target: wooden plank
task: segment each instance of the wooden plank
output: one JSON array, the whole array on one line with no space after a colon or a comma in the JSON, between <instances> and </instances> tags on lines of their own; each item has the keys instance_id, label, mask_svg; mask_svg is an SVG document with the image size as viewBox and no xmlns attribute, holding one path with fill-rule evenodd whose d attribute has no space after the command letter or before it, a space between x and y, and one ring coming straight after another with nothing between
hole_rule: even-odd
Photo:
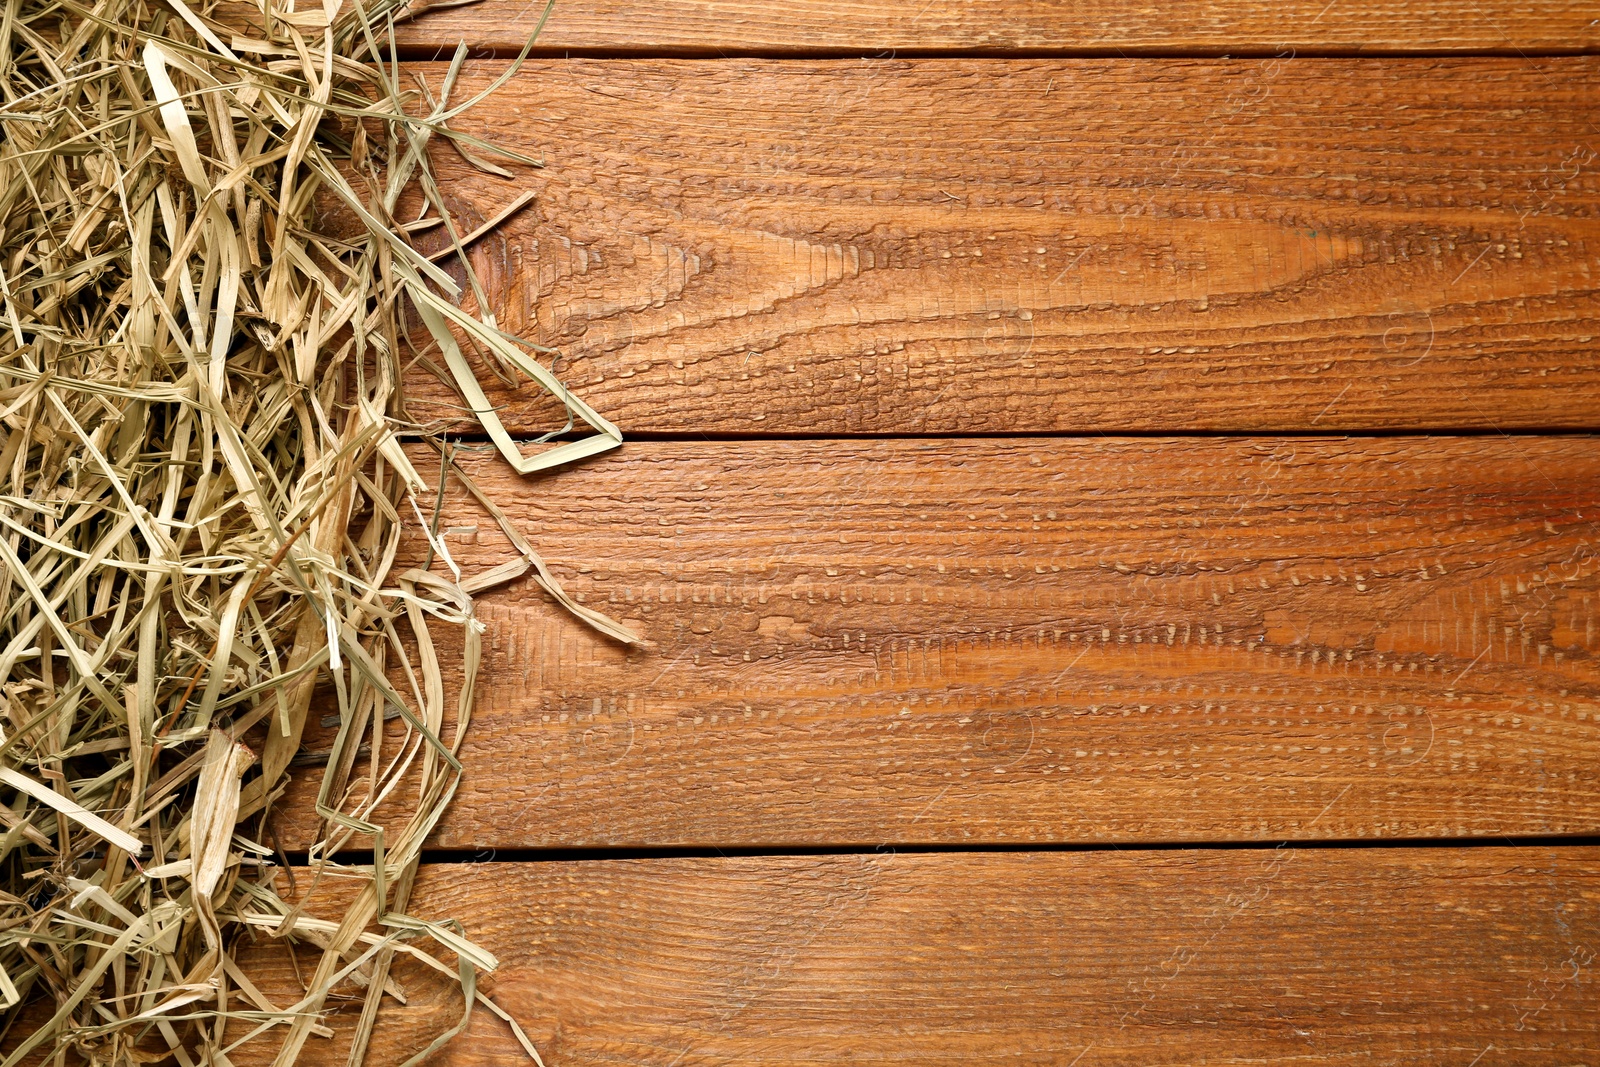
<instances>
[{"instance_id":1,"label":"wooden plank","mask_svg":"<svg viewBox=\"0 0 1600 1067\"><path fill-rule=\"evenodd\" d=\"M1566 51L1600 47L1592 6L1573 0L1539 0L1521 5L1502 0L1432 0L1402 3L1356 0L1329 5L1325 0L1211 0L1181 5L1123 0L683 0L667 5L642 5L635 0L560 0L537 45L542 51L579 50L632 53L655 51L716 56L736 51L790 55L843 54L872 55L890 51L955 51L997 54L1017 51L1163 53L1335 52ZM476 48L512 52L521 48L543 14L544 4L491 0L473 6L435 12L402 30L401 43L414 49L454 47L462 39Z\"/></svg>"},{"instance_id":2,"label":"wooden plank","mask_svg":"<svg viewBox=\"0 0 1600 1067\"><path fill-rule=\"evenodd\" d=\"M1187 431L1595 427L1600 404L1598 257L1600 253L1600 60L1452 60L840 62L537 62L462 125L549 163L514 182L472 173L451 156L443 172L464 224L477 225L528 186L540 199L473 252L506 327L564 350L563 377L626 432L774 434ZM507 418L529 433L561 424L533 394L498 391ZM415 384L418 418L452 418L460 404L423 376ZM482 86L497 64L473 64L458 94Z\"/></svg>"},{"instance_id":3,"label":"wooden plank","mask_svg":"<svg viewBox=\"0 0 1600 1067\"><path fill-rule=\"evenodd\" d=\"M932 842L1156 842L1591 833L1600 828L1595 747L1600 721L1600 572L1593 515L1600 513L1600 454L1592 438L1240 439L649 443L540 481L518 480L482 451L466 464L534 538L583 601L636 624L658 647L628 653L569 620L529 583L482 598L478 614L489 627L479 706L463 757L470 774L434 843L459 849L618 845L784 846ZM486 518L452 494L441 525L467 574L509 558ZM283 818L284 842L306 843L316 783L302 781Z\"/></svg>"},{"instance_id":4,"label":"wooden plank","mask_svg":"<svg viewBox=\"0 0 1600 1067\"><path fill-rule=\"evenodd\" d=\"M425 869L415 899L425 915L454 917L503 961L491 995L523 1023L548 1065L862 1064L1252 1064L1493 1063L1546 1067L1594 1061L1600 1000L1589 994L1600 937L1600 848L1487 848L870 855L450 866ZM411 967L401 967L411 1004L381 1018L370 1063L398 1063L459 1017L460 1004ZM430 1063L508 1067L525 1062L503 1025L480 1009L467 1035ZM356 1005L343 1016L334 1042L312 1041L303 1064L337 1064ZM295 988L281 947L261 951L265 986Z\"/></svg>"}]
</instances>

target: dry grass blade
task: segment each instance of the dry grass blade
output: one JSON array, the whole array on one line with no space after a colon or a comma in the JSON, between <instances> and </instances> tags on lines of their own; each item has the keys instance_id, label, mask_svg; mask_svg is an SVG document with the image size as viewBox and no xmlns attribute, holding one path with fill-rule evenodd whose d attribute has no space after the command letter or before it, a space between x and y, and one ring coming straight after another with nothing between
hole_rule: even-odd
<instances>
[{"instance_id":1,"label":"dry grass blade","mask_svg":"<svg viewBox=\"0 0 1600 1067\"><path fill-rule=\"evenodd\" d=\"M516 1026L476 988L476 974L496 964L458 925L406 914L422 844L456 789L482 641L471 595L529 572L584 621L623 641L633 634L571 600L497 508L521 556L484 575L462 575L436 542L441 567L392 573L403 530L429 538L423 503L435 497L399 441L427 435L405 416L400 369L412 357L411 308L507 460L528 473L615 446L621 436L493 323L462 250L484 231L459 232L432 178L428 153L437 141L494 174L493 150L450 126L476 100L450 101L460 56L436 98L426 85L404 85L385 45L405 8L394 0L190 8L180 0L0 0L0 700L0 1005L19 1029L3 1067L42 1057L106 1064L223 1064L245 1042L269 1043L279 1065L296 1062L340 983L366 989L350 1063L361 1063L398 953L460 981L464 1024L476 1002ZM334 692L339 727L318 794L327 834L310 855L316 873L357 879L363 887L341 923L310 919L281 897L261 826L297 754L318 683ZM595 434L527 456L495 418L461 350L464 343L551 389ZM276 1007L232 957L242 935L313 945L318 958L302 999ZM398 205L418 200L447 234L479 311L462 310L463 292L435 261L412 247ZM433 626L460 630L462 690L448 702ZM374 850L372 864L348 868L328 858L348 843ZM405 738L380 761L386 718L402 717ZM411 815L387 815L384 799L405 793ZM368 776L352 781L359 750L372 753ZM528 202L511 190L502 218Z\"/></svg>"}]
</instances>

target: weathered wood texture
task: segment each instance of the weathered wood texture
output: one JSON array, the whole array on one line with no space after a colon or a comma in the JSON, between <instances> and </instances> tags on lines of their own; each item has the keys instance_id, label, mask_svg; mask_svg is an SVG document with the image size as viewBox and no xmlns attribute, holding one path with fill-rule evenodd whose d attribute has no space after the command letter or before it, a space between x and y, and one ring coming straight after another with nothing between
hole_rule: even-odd
<instances>
[{"instance_id":1,"label":"weathered wood texture","mask_svg":"<svg viewBox=\"0 0 1600 1067\"><path fill-rule=\"evenodd\" d=\"M1590 995L1600 937L1600 849L1486 848L1031 854L893 855L484 865L426 868L415 899L425 915L459 917L502 961L492 996L521 1020L550 1066L742 1064L1104 1065L1293 1063L1335 1065L1432 1063L1564 1067L1600 1056L1600 1000ZM405 1037L379 1036L371 1063L397 1064L459 1017L459 1003L408 966L399 972L411 995ZM467 1036L431 1062L476 1067L525 1063L504 1026L480 1010ZM338 1064L349 1015L334 1042L312 1041L304 1064ZM259 958L275 989L292 982L282 948Z\"/></svg>"},{"instance_id":2,"label":"weathered wood texture","mask_svg":"<svg viewBox=\"0 0 1600 1067\"><path fill-rule=\"evenodd\" d=\"M490 628L478 711L464 757L470 774L435 843L453 848L601 845L752 845L1301 839L1564 833L1600 831L1599 561L1600 452L1591 438L1217 439L700 443L645 443L547 479L518 480L481 452L467 462L589 604L638 624L658 648L628 653L589 633L525 583L483 598L478 611ZM489 522L452 493L441 525L469 573L509 557ZM283 840L304 844L315 785L303 782L283 818Z\"/></svg>"},{"instance_id":3,"label":"weathered wood texture","mask_svg":"<svg viewBox=\"0 0 1600 1067\"><path fill-rule=\"evenodd\" d=\"M875 55L894 50L954 50L996 53L1017 50L1144 53L1339 52L1570 51L1600 46L1593 5L1574 0L1544 0L1520 4L1504 0L1341 0L1251 0L1166 4L1124 0L680 0L667 4L621 0L559 0L536 46L542 51L578 49L633 53L659 51L716 56L731 51L797 55L837 53ZM523 46L545 9L542 0L490 0L473 6L436 12L402 30L402 44L413 49L452 48L462 39L476 48L515 52Z\"/></svg>"},{"instance_id":4,"label":"weathered wood texture","mask_svg":"<svg viewBox=\"0 0 1600 1067\"><path fill-rule=\"evenodd\" d=\"M445 160L446 183L465 222L475 225L530 185L541 199L474 250L506 327L564 350L564 379L628 432L790 434L1594 427L1600 424L1600 307L1595 278L1600 244L1600 60L1454 60L830 62L537 62L461 125L544 158L549 166L508 183ZM552 406L501 390L507 418L529 432L552 425ZM437 420L461 410L435 381L418 376L416 415ZM499 64L473 64L458 93L482 86Z\"/></svg>"}]
</instances>

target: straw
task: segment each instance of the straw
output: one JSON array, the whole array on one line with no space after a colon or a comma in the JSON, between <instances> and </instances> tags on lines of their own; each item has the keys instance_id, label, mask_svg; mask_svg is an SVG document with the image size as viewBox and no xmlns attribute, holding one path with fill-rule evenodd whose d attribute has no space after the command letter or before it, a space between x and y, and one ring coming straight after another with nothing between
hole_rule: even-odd
<instances>
[{"instance_id":1,"label":"straw","mask_svg":"<svg viewBox=\"0 0 1600 1067\"><path fill-rule=\"evenodd\" d=\"M413 463L418 443L451 450L405 412L402 368L438 350L466 405L513 468L528 474L617 446L621 434L497 326L464 249L531 201L511 183L486 224L461 232L432 177L431 153L446 146L490 176L534 163L455 129L451 122L487 94L452 100L464 49L439 85L424 85L392 58L393 23L422 9L393 0L329 0L296 10L291 0L192 9L181 0L0 0L0 1005L17 1031L1 1067L57 1056L119 1067L143 1063L228 1064L239 1048L286 1066L329 1034L330 995L362 1002L348 1063L363 1063L377 1026L406 1028L405 1011L380 1011L397 953L459 983L461 1019L445 1033L401 1038L416 1062L465 1026L477 1004L508 1024L532 1060L538 1053L512 1017L477 988L478 975L498 965L465 923L408 913L425 841L459 785L484 635L472 595L526 575L582 621L623 642L637 636L567 596L527 539L475 483L463 482L506 532L517 556L481 574L463 573L425 519L442 493ZM298 880L354 879L359 889L341 922L313 918L286 897L283 867L266 859L270 811L294 772L318 765L319 835ZM589 432L528 453L499 420L464 355L463 344L550 390ZM240 958L241 941L277 937L310 952L303 995L277 1007ZM337 701L336 738L324 753L301 752L315 689ZM444 253L422 254L399 218L402 202L450 237ZM438 629L459 632L459 693L447 701ZM430 567L396 570L397 549L410 536L428 544ZM371 864L339 864L340 848L371 849Z\"/></svg>"}]
</instances>

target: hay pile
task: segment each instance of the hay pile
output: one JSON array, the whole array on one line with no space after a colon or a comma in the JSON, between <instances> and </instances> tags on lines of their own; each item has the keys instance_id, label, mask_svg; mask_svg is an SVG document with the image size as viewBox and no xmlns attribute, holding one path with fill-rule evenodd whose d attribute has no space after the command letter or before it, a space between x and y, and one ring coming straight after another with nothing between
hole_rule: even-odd
<instances>
[{"instance_id":1,"label":"hay pile","mask_svg":"<svg viewBox=\"0 0 1600 1067\"><path fill-rule=\"evenodd\" d=\"M439 85L422 85L391 61L396 1L194 11L176 0L0 0L0 611L0 1006L9 1009L11 1064L59 1052L100 1064L224 1064L247 1041L251 1059L295 1063L334 987L367 989L350 1062L362 1063L394 953L410 953L461 981L465 1014L480 1002L474 975L495 965L457 926L406 916L421 845L456 789L481 642L471 595L527 573L601 630L628 641L627 631L567 600L502 514L486 501L524 555L485 575L463 576L428 529L439 487L419 474L416 439L439 444L406 418L401 371L415 361L447 368L495 444L525 473L615 446L618 431L562 389L524 343L497 328L471 270L429 168L430 145L500 173L491 149L449 126L476 99L452 98L462 53ZM364 883L343 923L312 920L284 901L264 819L299 751L314 688L332 681L339 732L319 773L323 839L310 855L313 870L340 846L374 850L372 865L338 869ZM461 345L556 392L595 434L525 457L491 413ZM298 1003L270 1003L232 958L244 938L291 938L317 953ZM480 310L410 238L427 229L447 235ZM430 627L460 627L464 684L450 691ZM436 567L395 572L401 531L429 538ZM401 794L421 801L403 820L382 806ZM403 716L405 739L384 738L384 718Z\"/></svg>"}]
</instances>

